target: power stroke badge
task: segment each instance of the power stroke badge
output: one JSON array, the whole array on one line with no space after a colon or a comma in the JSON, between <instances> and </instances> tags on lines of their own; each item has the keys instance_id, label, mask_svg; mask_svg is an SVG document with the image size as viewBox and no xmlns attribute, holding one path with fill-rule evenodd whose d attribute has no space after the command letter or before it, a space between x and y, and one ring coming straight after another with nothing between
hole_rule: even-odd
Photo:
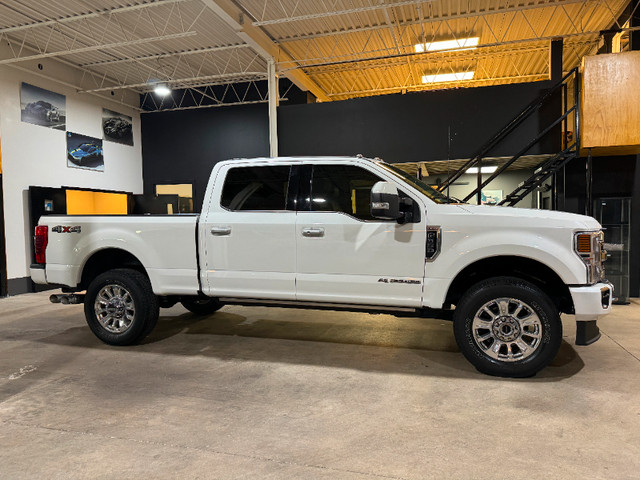
<instances>
[{"instance_id":1,"label":"power stroke badge","mask_svg":"<svg viewBox=\"0 0 640 480\"><path fill-rule=\"evenodd\" d=\"M378 283L390 283L411 284L418 284L422 283L418 280L410 279L405 279L383 278L379 278Z\"/></svg>"}]
</instances>

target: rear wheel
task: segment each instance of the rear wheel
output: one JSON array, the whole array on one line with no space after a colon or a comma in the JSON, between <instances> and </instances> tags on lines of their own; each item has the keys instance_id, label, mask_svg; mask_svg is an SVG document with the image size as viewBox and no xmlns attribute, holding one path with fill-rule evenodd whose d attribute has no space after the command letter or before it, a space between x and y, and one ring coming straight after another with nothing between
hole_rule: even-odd
<instances>
[{"instance_id":1,"label":"rear wheel","mask_svg":"<svg viewBox=\"0 0 640 480\"><path fill-rule=\"evenodd\" d=\"M454 315L454 333L459 347L467 359L481 372L492 375L508 377L528 377L534 375L551 362L558 352L562 339L562 325L557 308L543 291L529 282L511 277L497 277L479 283L471 288L462 298L456 307Z\"/></svg>"},{"instance_id":2,"label":"rear wheel","mask_svg":"<svg viewBox=\"0 0 640 480\"><path fill-rule=\"evenodd\" d=\"M214 313L223 306L217 298L205 297L183 297L181 300L181 304L188 310L193 313L199 315L206 315Z\"/></svg>"},{"instance_id":3,"label":"rear wheel","mask_svg":"<svg viewBox=\"0 0 640 480\"><path fill-rule=\"evenodd\" d=\"M90 328L99 339L110 345L128 345L136 343L143 339L155 326L159 313L158 301L153 292L148 278L140 272L130 269L114 269L97 276L88 287L84 305L85 317Z\"/></svg>"}]
</instances>

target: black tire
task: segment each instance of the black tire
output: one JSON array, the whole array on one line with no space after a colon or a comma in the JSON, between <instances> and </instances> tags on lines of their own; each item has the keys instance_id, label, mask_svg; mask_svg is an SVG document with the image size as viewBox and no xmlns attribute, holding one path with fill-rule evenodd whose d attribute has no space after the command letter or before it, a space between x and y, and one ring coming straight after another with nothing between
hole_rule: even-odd
<instances>
[{"instance_id":1,"label":"black tire","mask_svg":"<svg viewBox=\"0 0 640 480\"><path fill-rule=\"evenodd\" d=\"M87 290L84 305L85 317L90 328L99 339L110 345L121 346L134 344L140 341L152 331L157 322L159 314L158 300L151 287L150 281L144 274L132 269L114 269L97 276L90 284ZM99 295L104 299L110 299L109 303L96 301Z\"/></svg>"},{"instance_id":2,"label":"black tire","mask_svg":"<svg viewBox=\"0 0 640 480\"><path fill-rule=\"evenodd\" d=\"M470 288L463 296L456 306L454 314L454 332L457 344L464 355L480 372L496 376L520 378L532 376L545 367L555 358L562 341L562 326L558 309L544 292L531 283L512 277L496 277L481 282Z\"/></svg>"},{"instance_id":3,"label":"black tire","mask_svg":"<svg viewBox=\"0 0 640 480\"><path fill-rule=\"evenodd\" d=\"M217 298L203 297L193 296L195 297L183 297L180 302L186 309L195 314L200 315L208 315L213 313L220 309L223 305Z\"/></svg>"}]
</instances>

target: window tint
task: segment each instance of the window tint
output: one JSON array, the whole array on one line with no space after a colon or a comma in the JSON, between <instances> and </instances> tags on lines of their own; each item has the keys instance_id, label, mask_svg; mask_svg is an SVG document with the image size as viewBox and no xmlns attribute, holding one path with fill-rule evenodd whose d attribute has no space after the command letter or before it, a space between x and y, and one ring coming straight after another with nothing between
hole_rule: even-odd
<instances>
[{"instance_id":1,"label":"window tint","mask_svg":"<svg viewBox=\"0 0 640 480\"><path fill-rule=\"evenodd\" d=\"M221 206L233 211L244 210L285 210L290 166L265 166L263 167L243 167L233 168L228 171L222 193Z\"/></svg>"},{"instance_id":2,"label":"window tint","mask_svg":"<svg viewBox=\"0 0 640 480\"><path fill-rule=\"evenodd\" d=\"M332 211L343 212L362 220L373 220L370 210L370 194L372 186L382 179L370 172L359 167L343 165L315 165L313 169L311 199L312 197L312 211Z\"/></svg>"}]
</instances>

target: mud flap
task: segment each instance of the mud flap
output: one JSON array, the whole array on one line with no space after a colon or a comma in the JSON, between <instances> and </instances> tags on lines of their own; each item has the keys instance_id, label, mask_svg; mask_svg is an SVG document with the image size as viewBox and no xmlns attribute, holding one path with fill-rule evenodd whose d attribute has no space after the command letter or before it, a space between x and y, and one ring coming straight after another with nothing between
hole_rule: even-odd
<instances>
[{"instance_id":1,"label":"mud flap","mask_svg":"<svg viewBox=\"0 0 640 480\"><path fill-rule=\"evenodd\" d=\"M577 326L576 339L576 345L589 345L596 342L601 336L600 330L597 325L597 320L592 320L588 321L576 321Z\"/></svg>"}]
</instances>

